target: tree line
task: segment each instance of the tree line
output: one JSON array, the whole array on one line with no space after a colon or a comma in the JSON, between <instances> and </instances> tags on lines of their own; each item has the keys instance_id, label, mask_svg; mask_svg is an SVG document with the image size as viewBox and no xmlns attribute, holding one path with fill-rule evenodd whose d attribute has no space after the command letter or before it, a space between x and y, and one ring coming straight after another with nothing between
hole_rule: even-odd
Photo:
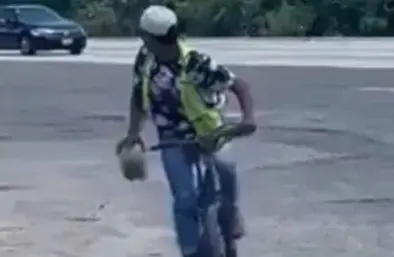
<instances>
[{"instance_id":1,"label":"tree line","mask_svg":"<svg viewBox=\"0 0 394 257\"><path fill-rule=\"evenodd\" d=\"M171 2L162 0L1 0L6 3L37 3L46 5L66 16L74 19L83 24L91 36L136 36L139 15L148 4L165 4L175 10L179 16L181 30L188 36L249 36L253 37L264 36L394 36L394 0L172 0Z\"/></svg>"}]
</instances>

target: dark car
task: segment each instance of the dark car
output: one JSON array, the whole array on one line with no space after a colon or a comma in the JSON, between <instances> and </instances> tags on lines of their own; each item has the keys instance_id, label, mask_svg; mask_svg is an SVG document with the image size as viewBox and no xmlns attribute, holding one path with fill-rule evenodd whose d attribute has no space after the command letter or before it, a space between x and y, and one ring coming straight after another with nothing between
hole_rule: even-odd
<instances>
[{"instance_id":1,"label":"dark car","mask_svg":"<svg viewBox=\"0 0 394 257\"><path fill-rule=\"evenodd\" d=\"M87 36L83 28L79 25L61 16L51 9L41 5L10 5L6 6L0 6L0 49L19 49L22 55L34 55L37 50L51 50L62 49L67 50L74 55L78 55L82 53L86 46Z\"/></svg>"}]
</instances>

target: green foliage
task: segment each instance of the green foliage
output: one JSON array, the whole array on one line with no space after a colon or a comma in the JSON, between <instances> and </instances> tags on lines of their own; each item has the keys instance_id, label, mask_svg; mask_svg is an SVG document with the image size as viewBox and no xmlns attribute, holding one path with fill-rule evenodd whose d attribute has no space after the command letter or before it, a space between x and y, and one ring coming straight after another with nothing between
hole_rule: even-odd
<instances>
[{"instance_id":1,"label":"green foliage","mask_svg":"<svg viewBox=\"0 0 394 257\"><path fill-rule=\"evenodd\" d=\"M69 15L71 10L72 0L23 0L0 0L1 4L41 4L49 7L52 8L57 11L63 15Z\"/></svg>"},{"instance_id":2,"label":"green foliage","mask_svg":"<svg viewBox=\"0 0 394 257\"><path fill-rule=\"evenodd\" d=\"M136 36L139 14L149 4L171 4L172 8L178 13L181 30L189 36L320 36L334 35L355 36L394 36L394 0L2 0L3 3L40 3L48 6L67 16L71 16L84 25L90 35L105 36Z\"/></svg>"},{"instance_id":3,"label":"green foliage","mask_svg":"<svg viewBox=\"0 0 394 257\"><path fill-rule=\"evenodd\" d=\"M279 9L271 11L269 11L266 15L268 27L271 35L276 36L299 36L304 35L307 28L311 26L314 18L314 13L312 9L306 6L302 3L294 3L294 5L291 5L284 0Z\"/></svg>"},{"instance_id":4,"label":"green foliage","mask_svg":"<svg viewBox=\"0 0 394 257\"><path fill-rule=\"evenodd\" d=\"M120 35L119 30L117 26L117 16L114 10L108 1L104 0L98 1L92 1L80 0L76 3L74 3L73 15L75 19L83 23L84 27L88 30L90 35L97 36L97 35L116 36Z\"/></svg>"}]
</instances>

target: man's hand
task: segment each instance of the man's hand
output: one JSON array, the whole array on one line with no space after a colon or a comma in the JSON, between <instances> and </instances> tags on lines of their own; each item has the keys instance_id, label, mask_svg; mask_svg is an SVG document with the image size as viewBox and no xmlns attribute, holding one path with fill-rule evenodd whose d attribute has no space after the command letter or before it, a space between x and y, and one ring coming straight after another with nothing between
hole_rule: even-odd
<instances>
[{"instance_id":1,"label":"man's hand","mask_svg":"<svg viewBox=\"0 0 394 257\"><path fill-rule=\"evenodd\" d=\"M227 143L233 139L237 137L241 137L248 136L252 134L256 131L256 124L251 120L245 120L239 124L224 126L211 134L204 136L200 137L199 140L200 146L208 153L213 153L218 151Z\"/></svg>"},{"instance_id":2,"label":"man's hand","mask_svg":"<svg viewBox=\"0 0 394 257\"><path fill-rule=\"evenodd\" d=\"M257 130L257 126L254 118L244 118L241 124L240 124L242 132L243 135L246 136L252 135Z\"/></svg>"},{"instance_id":3,"label":"man's hand","mask_svg":"<svg viewBox=\"0 0 394 257\"><path fill-rule=\"evenodd\" d=\"M145 159L145 146L144 142L140 136L136 137L128 135L119 141L116 147L116 153L119 159L120 165L124 178L130 181L138 180L142 180L146 179L147 175Z\"/></svg>"},{"instance_id":4,"label":"man's hand","mask_svg":"<svg viewBox=\"0 0 394 257\"><path fill-rule=\"evenodd\" d=\"M222 138L220 138L215 135L205 135L207 136L202 136L198 138L198 140L199 144L204 151L208 154L214 153L220 150L224 145Z\"/></svg>"},{"instance_id":5,"label":"man's hand","mask_svg":"<svg viewBox=\"0 0 394 257\"><path fill-rule=\"evenodd\" d=\"M143 139L139 136L129 135L127 135L119 141L116 146L116 155L119 155L123 148L127 147L132 148L134 145L139 144L143 151L145 151L145 143Z\"/></svg>"}]
</instances>

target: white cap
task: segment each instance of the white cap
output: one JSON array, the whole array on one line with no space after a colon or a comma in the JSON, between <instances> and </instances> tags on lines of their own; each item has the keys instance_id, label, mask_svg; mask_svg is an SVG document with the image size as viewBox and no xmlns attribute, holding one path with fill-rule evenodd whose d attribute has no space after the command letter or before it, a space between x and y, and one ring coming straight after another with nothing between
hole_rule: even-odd
<instances>
[{"instance_id":1,"label":"white cap","mask_svg":"<svg viewBox=\"0 0 394 257\"><path fill-rule=\"evenodd\" d=\"M147 32L156 36L162 36L166 35L171 27L177 24L178 20L176 14L170 9L164 6L156 5L152 5L145 9L141 16L139 25L141 29Z\"/></svg>"}]
</instances>

